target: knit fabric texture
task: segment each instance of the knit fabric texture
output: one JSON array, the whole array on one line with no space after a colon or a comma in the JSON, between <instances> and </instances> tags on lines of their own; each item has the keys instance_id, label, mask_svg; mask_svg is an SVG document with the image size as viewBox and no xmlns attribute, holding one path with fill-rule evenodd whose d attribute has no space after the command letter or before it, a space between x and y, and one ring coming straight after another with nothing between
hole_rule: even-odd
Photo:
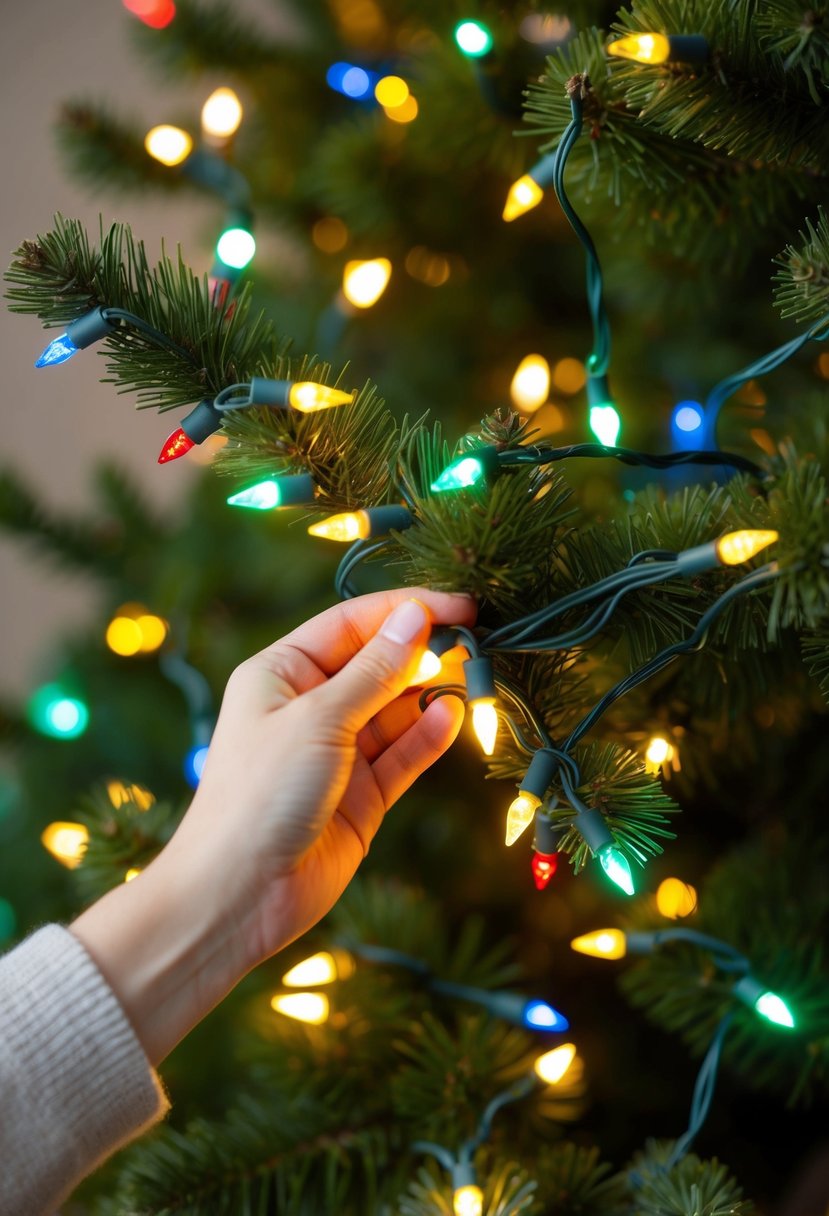
<instances>
[{"instance_id":1,"label":"knit fabric texture","mask_svg":"<svg viewBox=\"0 0 829 1216\"><path fill-rule=\"evenodd\" d=\"M80 1180L112 1153L158 1121L168 1109L167 1099L117 998L80 942L65 928L49 924L0 959L0 1216L51 1216Z\"/></svg>"}]
</instances>

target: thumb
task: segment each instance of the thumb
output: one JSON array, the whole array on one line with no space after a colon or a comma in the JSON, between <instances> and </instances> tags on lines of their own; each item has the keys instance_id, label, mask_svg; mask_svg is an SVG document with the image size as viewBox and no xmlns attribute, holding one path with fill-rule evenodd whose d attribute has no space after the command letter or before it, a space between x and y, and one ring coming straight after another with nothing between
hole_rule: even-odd
<instances>
[{"instance_id":1,"label":"thumb","mask_svg":"<svg viewBox=\"0 0 829 1216\"><path fill-rule=\"evenodd\" d=\"M375 715L408 687L428 638L430 619L427 609L419 600L411 598L397 605L375 634L352 659L316 691L320 701L328 711L336 713L338 721L352 730L359 731Z\"/></svg>"}]
</instances>

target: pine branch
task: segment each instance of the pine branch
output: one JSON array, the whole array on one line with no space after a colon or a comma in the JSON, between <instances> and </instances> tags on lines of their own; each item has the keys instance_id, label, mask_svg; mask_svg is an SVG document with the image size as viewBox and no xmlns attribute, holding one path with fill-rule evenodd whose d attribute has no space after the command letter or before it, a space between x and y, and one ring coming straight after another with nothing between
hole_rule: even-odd
<instances>
[{"instance_id":1,"label":"pine branch","mask_svg":"<svg viewBox=\"0 0 829 1216\"><path fill-rule=\"evenodd\" d=\"M776 284L774 299L782 317L793 317L803 324L812 324L829 313L829 221L824 210L820 206L816 225L807 217L805 232L799 232L798 244L790 244L775 260L779 268L774 277Z\"/></svg>"},{"instance_id":2,"label":"pine branch","mask_svg":"<svg viewBox=\"0 0 829 1216\"><path fill-rule=\"evenodd\" d=\"M536 1188L526 1172L510 1161L494 1167L487 1163L481 1175L486 1179L483 1201L483 1212L488 1216L533 1216L541 1211L534 1199ZM421 1166L410 1183L407 1193L398 1200L397 1210L400 1216L453 1216L452 1189L445 1177L436 1177L435 1166Z\"/></svg>"},{"instance_id":3,"label":"pine branch","mask_svg":"<svg viewBox=\"0 0 829 1216\"><path fill-rule=\"evenodd\" d=\"M807 633L801 640L802 653L810 674L816 679L825 698L829 701L829 629L824 629L811 634Z\"/></svg>"},{"instance_id":4,"label":"pine branch","mask_svg":"<svg viewBox=\"0 0 829 1216\"><path fill-rule=\"evenodd\" d=\"M145 868L172 836L183 811L175 812L169 803L156 802L153 796L142 787L111 780L106 787L97 787L81 800L71 815L74 821L84 824L89 832L89 842L81 864L72 873L79 893L84 902L90 902L123 881L128 870Z\"/></svg>"},{"instance_id":5,"label":"pine branch","mask_svg":"<svg viewBox=\"0 0 829 1216\"><path fill-rule=\"evenodd\" d=\"M672 1145L649 1142L646 1151L634 1158L629 1174L637 1216L743 1216L748 1216L753 1210L753 1203L743 1199L742 1188L717 1159L702 1160L691 1152L670 1168L665 1169Z\"/></svg>"}]
</instances>

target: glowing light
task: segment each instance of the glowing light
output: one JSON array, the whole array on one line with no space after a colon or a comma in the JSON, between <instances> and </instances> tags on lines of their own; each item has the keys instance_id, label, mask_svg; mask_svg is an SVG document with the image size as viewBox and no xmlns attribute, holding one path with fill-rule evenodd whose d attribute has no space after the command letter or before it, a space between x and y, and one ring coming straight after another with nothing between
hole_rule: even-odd
<instances>
[{"instance_id":1,"label":"glowing light","mask_svg":"<svg viewBox=\"0 0 829 1216\"><path fill-rule=\"evenodd\" d=\"M566 1043L536 1058L534 1065L534 1071L541 1080L548 1084L556 1084L561 1081L570 1068L576 1056L576 1046L571 1043Z\"/></svg>"},{"instance_id":2,"label":"glowing light","mask_svg":"<svg viewBox=\"0 0 829 1216\"><path fill-rule=\"evenodd\" d=\"M122 806L129 804L137 806L139 810L145 811L157 801L152 792L142 786L135 784L127 785L119 781L109 781L106 786L108 796L113 807L117 809Z\"/></svg>"},{"instance_id":3,"label":"glowing light","mask_svg":"<svg viewBox=\"0 0 829 1216\"><path fill-rule=\"evenodd\" d=\"M589 419L590 428L596 437L604 446L611 447L615 446L621 429L621 420L618 412L612 404L607 403L603 405L595 405L590 408Z\"/></svg>"},{"instance_id":4,"label":"glowing light","mask_svg":"<svg viewBox=\"0 0 829 1216\"><path fill-rule=\"evenodd\" d=\"M531 870L537 890L544 890L556 872L558 861L558 853L546 854L535 852L531 861Z\"/></svg>"},{"instance_id":5,"label":"glowing light","mask_svg":"<svg viewBox=\"0 0 829 1216\"><path fill-rule=\"evenodd\" d=\"M123 6L146 25L151 28L160 29L165 28L175 17L176 9L173 0L122 0Z\"/></svg>"},{"instance_id":6,"label":"glowing light","mask_svg":"<svg viewBox=\"0 0 829 1216\"><path fill-rule=\"evenodd\" d=\"M200 781L208 754L208 745L199 745L190 749L185 757L184 766L184 776L192 788L196 788Z\"/></svg>"},{"instance_id":7,"label":"glowing light","mask_svg":"<svg viewBox=\"0 0 829 1216\"><path fill-rule=\"evenodd\" d=\"M742 530L726 534L716 542L716 550L719 561L725 565L736 565L747 561L768 546L776 542L779 534L772 530Z\"/></svg>"},{"instance_id":8,"label":"glowing light","mask_svg":"<svg viewBox=\"0 0 829 1216\"><path fill-rule=\"evenodd\" d=\"M178 459L183 456L195 446L195 441L189 438L180 426L168 436L157 459L158 464L163 464Z\"/></svg>"},{"instance_id":9,"label":"glowing light","mask_svg":"<svg viewBox=\"0 0 829 1216\"><path fill-rule=\"evenodd\" d=\"M410 95L409 85L399 76L391 75L380 78L374 89L374 97L380 105L387 109L394 109L401 106L406 102Z\"/></svg>"},{"instance_id":10,"label":"glowing light","mask_svg":"<svg viewBox=\"0 0 829 1216\"><path fill-rule=\"evenodd\" d=\"M366 539L370 534L370 521L366 511L361 511L345 513L331 516L324 520L309 526L307 531L310 535L345 543L349 543L359 539Z\"/></svg>"},{"instance_id":11,"label":"glowing light","mask_svg":"<svg viewBox=\"0 0 829 1216\"><path fill-rule=\"evenodd\" d=\"M423 654L417 668L410 681L410 686L415 686L425 684L440 674L442 667L442 659L432 651L427 649Z\"/></svg>"},{"instance_id":12,"label":"glowing light","mask_svg":"<svg viewBox=\"0 0 829 1216\"><path fill-rule=\"evenodd\" d=\"M326 81L331 88L350 98L357 100L367 98L372 94L373 83L377 78L359 66L344 62L335 62L328 70L326 74Z\"/></svg>"},{"instance_id":13,"label":"glowing light","mask_svg":"<svg viewBox=\"0 0 829 1216\"><path fill-rule=\"evenodd\" d=\"M471 487L479 481L485 472L483 463L475 456L464 456L450 464L431 485L431 492L441 492Z\"/></svg>"},{"instance_id":14,"label":"glowing light","mask_svg":"<svg viewBox=\"0 0 829 1216\"><path fill-rule=\"evenodd\" d=\"M556 362L552 372L552 381L555 388L564 393L571 395L581 390L585 386L587 375L584 364L579 360L572 357L564 357Z\"/></svg>"},{"instance_id":15,"label":"glowing light","mask_svg":"<svg viewBox=\"0 0 829 1216\"><path fill-rule=\"evenodd\" d=\"M137 622L124 617L116 617L109 624L106 631L105 640L109 649L120 656L128 657L138 654L141 650L142 634Z\"/></svg>"},{"instance_id":16,"label":"glowing light","mask_svg":"<svg viewBox=\"0 0 829 1216\"><path fill-rule=\"evenodd\" d=\"M519 410L530 412L539 408L546 402L550 387L550 367L546 359L541 355L531 354L522 359L517 368L512 379L510 390L512 401Z\"/></svg>"},{"instance_id":17,"label":"glowing light","mask_svg":"<svg viewBox=\"0 0 829 1216\"><path fill-rule=\"evenodd\" d=\"M288 393L290 406L303 413L313 412L352 403L354 397L354 392L345 392L335 388L309 381L293 383Z\"/></svg>"},{"instance_id":18,"label":"glowing light","mask_svg":"<svg viewBox=\"0 0 829 1216\"><path fill-rule=\"evenodd\" d=\"M80 865L87 849L89 838L89 831L84 825L72 822L56 821L47 826L41 835L41 841L48 852L67 868L73 869Z\"/></svg>"},{"instance_id":19,"label":"glowing light","mask_svg":"<svg viewBox=\"0 0 829 1216\"><path fill-rule=\"evenodd\" d=\"M231 496L227 500L228 505L261 510L270 510L280 506L280 493L277 478L268 478Z\"/></svg>"},{"instance_id":20,"label":"glowing light","mask_svg":"<svg viewBox=\"0 0 829 1216\"><path fill-rule=\"evenodd\" d=\"M669 59L671 51L669 38L664 35L657 33L643 33L630 35L616 40L608 45L607 50L610 55L647 64L660 64L665 62Z\"/></svg>"},{"instance_id":21,"label":"glowing light","mask_svg":"<svg viewBox=\"0 0 829 1216\"><path fill-rule=\"evenodd\" d=\"M323 951L306 958L289 970L282 978L282 983L288 987L311 987L328 984L336 980L348 978L353 973L355 966L353 958L344 951L331 952Z\"/></svg>"},{"instance_id":22,"label":"glowing light","mask_svg":"<svg viewBox=\"0 0 829 1216\"><path fill-rule=\"evenodd\" d=\"M137 623L142 636L141 651L145 654L152 653L159 649L166 638L168 631L167 622L154 614L144 613L137 618Z\"/></svg>"},{"instance_id":23,"label":"glowing light","mask_svg":"<svg viewBox=\"0 0 829 1216\"><path fill-rule=\"evenodd\" d=\"M488 756L494 752L498 728L498 716L493 699L478 698L472 705L472 721L473 729L481 745L484 754Z\"/></svg>"},{"instance_id":24,"label":"glowing light","mask_svg":"<svg viewBox=\"0 0 829 1216\"><path fill-rule=\"evenodd\" d=\"M698 431L702 427L704 418L702 406L698 403L690 400L678 403L673 412L672 419L672 424L675 430L688 434Z\"/></svg>"},{"instance_id":25,"label":"glowing light","mask_svg":"<svg viewBox=\"0 0 829 1216\"><path fill-rule=\"evenodd\" d=\"M79 349L71 339L64 333L51 341L35 362L35 368L61 364L73 356Z\"/></svg>"},{"instance_id":26,"label":"glowing light","mask_svg":"<svg viewBox=\"0 0 829 1216\"><path fill-rule=\"evenodd\" d=\"M772 1023L789 1028L794 1028L795 1022L790 1010L782 998L770 991L766 991L759 996L755 1002L754 1007L757 1012Z\"/></svg>"},{"instance_id":27,"label":"glowing light","mask_svg":"<svg viewBox=\"0 0 829 1216\"><path fill-rule=\"evenodd\" d=\"M348 238L348 229L342 220L334 216L320 218L312 227L312 239L315 245L324 253L332 254L341 251L346 245Z\"/></svg>"},{"instance_id":28,"label":"glowing light","mask_svg":"<svg viewBox=\"0 0 829 1216\"><path fill-rule=\"evenodd\" d=\"M151 129L147 134L144 141L144 146L149 155L166 166L172 167L181 163L190 155L193 145L192 137L184 130L171 125L163 124Z\"/></svg>"},{"instance_id":29,"label":"glowing light","mask_svg":"<svg viewBox=\"0 0 829 1216\"><path fill-rule=\"evenodd\" d=\"M17 920L15 911L11 903L4 898L0 898L0 942L4 942L12 938L16 930Z\"/></svg>"},{"instance_id":30,"label":"glowing light","mask_svg":"<svg viewBox=\"0 0 829 1216\"><path fill-rule=\"evenodd\" d=\"M459 48L466 56L475 58L483 56L492 48L493 40L491 33L481 22L474 20L466 20L457 25L454 32L455 40Z\"/></svg>"},{"instance_id":31,"label":"glowing light","mask_svg":"<svg viewBox=\"0 0 829 1216\"><path fill-rule=\"evenodd\" d=\"M555 43L564 41L571 31L571 23L568 17L562 15L533 13L522 18L519 29L522 37L527 41L540 45Z\"/></svg>"},{"instance_id":32,"label":"glowing light","mask_svg":"<svg viewBox=\"0 0 829 1216\"><path fill-rule=\"evenodd\" d=\"M107 646L115 653L123 657L152 653L160 648L167 636L168 626L164 620L156 615L149 613L140 605L122 605L107 628L105 638Z\"/></svg>"},{"instance_id":33,"label":"glowing light","mask_svg":"<svg viewBox=\"0 0 829 1216\"><path fill-rule=\"evenodd\" d=\"M607 876L628 895L634 895L634 889L631 870L626 858L617 846L609 843L598 849L598 858Z\"/></svg>"},{"instance_id":34,"label":"glowing light","mask_svg":"<svg viewBox=\"0 0 829 1216\"><path fill-rule=\"evenodd\" d=\"M566 1031L569 1027L569 1023L566 1018L546 1002L539 999L528 1001L524 1009L523 1020L527 1026L540 1029L547 1029L559 1031Z\"/></svg>"},{"instance_id":35,"label":"glowing light","mask_svg":"<svg viewBox=\"0 0 829 1216\"><path fill-rule=\"evenodd\" d=\"M232 227L223 232L216 245L216 255L225 265L234 269L242 269L248 265L254 256L256 248L256 243L252 234L244 228L238 227Z\"/></svg>"},{"instance_id":36,"label":"glowing light","mask_svg":"<svg viewBox=\"0 0 829 1216\"><path fill-rule=\"evenodd\" d=\"M519 792L518 796L511 802L507 815L505 841L506 846L512 846L526 829L533 821L536 810L541 803L540 799L534 794L526 792Z\"/></svg>"},{"instance_id":37,"label":"glowing light","mask_svg":"<svg viewBox=\"0 0 829 1216\"><path fill-rule=\"evenodd\" d=\"M506 222L510 222L536 207L543 200L544 192L542 188L529 174L525 174L514 182L511 186L506 199L501 218Z\"/></svg>"},{"instance_id":38,"label":"glowing light","mask_svg":"<svg viewBox=\"0 0 829 1216\"><path fill-rule=\"evenodd\" d=\"M657 908L661 916L671 919L683 918L692 914L697 909L697 892L693 886L683 882L677 878L671 877L661 881L656 893Z\"/></svg>"},{"instance_id":39,"label":"glowing light","mask_svg":"<svg viewBox=\"0 0 829 1216\"><path fill-rule=\"evenodd\" d=\"M447 282L451 273L450 260L441 254L436 253L423 246L415 246L407 253L404 265L408 274L415 279L429 286L436 287L440 286Z\"/></svg>"},{"instance_id":40,"label":"glowing light","mask_svg":"<svg viewBox=\"0 0 829 1216\"><path fill-rule=\"evenodd\" d=\"M392 265L387 257L368 260L354 260L346 263L343 278L343 292L349 303L359 308L369 308L377 302L385 290L391 277Z\"/></svg>"},{"instance_id":41,"label":"glowing light","mask_svg":"<svg viewBox=\"0 0 829 1216\"><path fill-rule=\"evenodd\" d=\"M228 139L239 129L243 115L243 108L237 94L230 87L219 87L209 96L202 107L201 116L202 127L205 133L219 139Z\"/></svg>"},{"instance_id":42,"label":"glowing light","mask_svg":"<svg viewBox=\"0 0 829 1216\"><path fill-rule=\"evenodd\" d=\"M663 764L670 762L674 755L675 750L672 744L662 736L654 736L650 739L645 753L646 771L653 773L659 772Z\"/></svg>"},{"instance_id":43,"label":"glowing light","mask_svg":"<svg viewBox=\"0 0 829 1216\"><path fill-rule=\"evenodd\" d=\"M454 1216L482 1216L483 1206L483 1191L476 1185L466 1185L455 1190L453 1194L453 1210Z\"/></svg>"},{"instance_id":44,"label":"glowing light","mask_svg":"<svg viewBox=\"0 0 829 1216\"><path fill-rule=\"evenodd\" d=\"M29 701L28 712L31 723L41 733L56 738L73 739L83 734L89 722L89 712L87 706L77 698L69 696L57 685L45 685L37 690Z\"/></svg>"},{"instance_id":45,"label":"glowing light","mask_svg":"<svg viewBox=\"0 0 829 1216\"><path fill-rule=\"evenodd\" d=\"M273 997L270 1003L274 1011L309 1024L320 1025L326 1021L329 1015L329 999L324 993L298 992L300 993L280 994Z\"/></svg>"},{"instance_id":46,"label":"glowing light","mask_svg":"<svg viewBox=\"0 0 829 1216\"><path fill-rule=\"evenodd\" d=\"M387 107L383 110L387 118L399 124L405 124L414 120L417 116L419 112L419 106L417 100L413 95L409 94L406 100L401 104L392 108Z\"/></svg>"},{"instance_id":47,"label":"glowing light","mask_svg":"<svg viewBox=\"0 0 829 1216\"><path fill-rule=\"evenodd\" d=\"M131 867L126 873L124 877L124 883L128 883L134 880L141 872L141 868L137 867Z\"/></svg>"},{"instance_id":48,"label":"glowing light","mask_svg":"<svg viewBox=\"0 0 829 1216\"><path fill-rule=\"evenodd\" d=\"M617 929L602 929L577 937L571 941L571 948L576 951L592 957L610 960L622 959L627 953L625 933Z\"/></svg>"}]
</instances>

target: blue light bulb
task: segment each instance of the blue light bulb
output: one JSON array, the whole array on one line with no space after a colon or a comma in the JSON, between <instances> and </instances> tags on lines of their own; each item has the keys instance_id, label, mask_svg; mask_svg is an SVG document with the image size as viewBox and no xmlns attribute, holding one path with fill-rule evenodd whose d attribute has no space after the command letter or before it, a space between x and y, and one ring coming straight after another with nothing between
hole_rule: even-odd
<instances>
[{"instance_id":1,"label":"blue light bulb","mask_svg":"<svg viewBox=\"0 0 829 1216\"><path fill-rule=\"evenodd\" d=\"M35 368L55 365L65 362L75 354L79 349L65 331L64 333L52 340L34 364Z\"/></svg>"},{"instance_id":2,"label":"blue light bulb","mask_svg":"<svg viewBox=\"0 0 829 1216\"><path fill-rule=\"evenodd\" d=\"M326 74L326 81L330 88L348 97L358 100L366 98L373 94L373 89L377 76L356 65L340 61L331 65Z\"/></svg>"},{"instance_id":3,"label":"blue light bulb","mask_svg":"<svg viewBox=\"0 0 829 1216\"><path fill-rule=\"evenodd\" d=\"M523 1014L524 1024L532 1028L559 1031L566 1031L569 1027L569 1022L565 1017L546 1002L540 999L533 999L526 1003Z\"/></svg>"},{"instance_id":4,"label":"blue light bulb","mask_svg":"<svg viewBox=\"0 0 829 1216\"><path fill-rule=\"evenodd\" d=\"M702 440L704 420L704 411L700 403L692 400L679 401L672 413L671 420L672 435L675 445L681 448L693 448L699 446Z\"/></svg>"},{"instance_id":5,"label":"blue light bulb","mask_svg":"<svg viewBox=\"0 0 829 1216\"><path fill-rule=\"evenodd\" d=\"M184 760L184 772L186 780L192 788L196 788L199 784L208 753L208 745L197 745L189 750Z\"/></svg>"}]
</instances>

